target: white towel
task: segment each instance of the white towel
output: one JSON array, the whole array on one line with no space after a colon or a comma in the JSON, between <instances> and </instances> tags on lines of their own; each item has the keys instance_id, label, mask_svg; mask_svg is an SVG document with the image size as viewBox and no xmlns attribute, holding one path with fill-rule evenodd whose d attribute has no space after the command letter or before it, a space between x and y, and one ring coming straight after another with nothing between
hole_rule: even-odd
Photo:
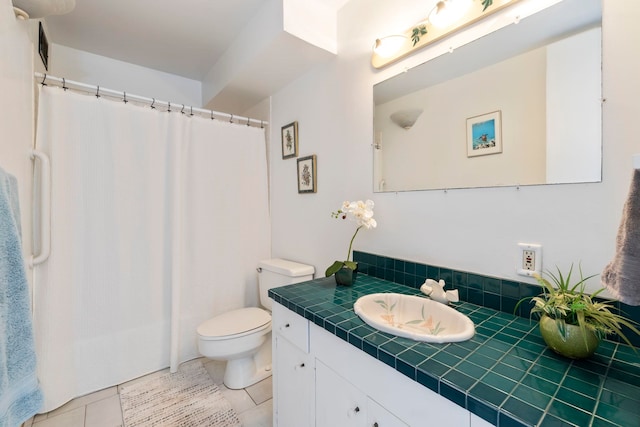
<instances>
[{"instance_id":1,"label":"white towel","mask_svg":"<svg viewBox=\"0 0 640 427\"><path fill-rule=\"evenodd\" d=\"M36 374L36 360L34 348L32 320L31 316L28 285L25 272L19 226L19 211L17 195L17 180L0 168L0 427L16 427L36 413L41 406L43 400Z\"/></svg>"},{"instance_id":2,"label":"white towel","mask_svg":"<svg viewBox=\"0 0 640 427\"><path fill-rule=\"evenodd\" d=\"M618 300L629 305L640 305L640 170L635 169L633 175L628 198L624 206L621 223L618 230L615 257L604 270L601 276L601 282Z\"/></svg>"}]
</instances>

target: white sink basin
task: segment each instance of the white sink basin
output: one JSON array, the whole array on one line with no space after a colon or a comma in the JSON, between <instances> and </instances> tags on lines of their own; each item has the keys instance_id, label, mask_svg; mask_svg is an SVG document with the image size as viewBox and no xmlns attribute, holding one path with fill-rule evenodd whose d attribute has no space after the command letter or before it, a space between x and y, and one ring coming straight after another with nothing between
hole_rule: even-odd
<instances>
[{"instance_id":1,"label":"white sink basin","mask_svg":"<svg viewBox=\"0 0 640 427\"><path fill-rule=\"evenodd\" d=\"M467 340L473 337L475 332L474 324L467 316L444 304L422 297L391 293L378 293L364 296L358 299L354 305L354 311L365 323L381 331L419 341L438 343L458 342Z\"/></svg>"}]
</instances>

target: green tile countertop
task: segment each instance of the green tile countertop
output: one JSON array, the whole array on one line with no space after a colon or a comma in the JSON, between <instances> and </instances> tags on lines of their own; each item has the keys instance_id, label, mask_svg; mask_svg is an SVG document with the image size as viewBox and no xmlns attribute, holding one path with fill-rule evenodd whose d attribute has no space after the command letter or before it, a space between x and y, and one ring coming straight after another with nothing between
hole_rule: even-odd
<instances>
[{"instance_id":1,"label":"green tile countertop","mask_svg":"<svg viewBox=\"0 0 640 427\"><path fill-rule=\"evenodd\" d=\"M570 426L585 427L640 426L640 356L629 346L604 340L595 355L588 360L574 361L559 356L547 348L538 331L537 322L466 302L453 304L454 308L469 316L475 324L476 334L471 340L459 343L433 344L415 341L380 332L364 323L353 311L353 304L360 296L380 292L393 292L411 295L422 295L417 289L361 274L352 287L336 286L333 276L269 290L269 296L279 303L428 388L499 427L544 426Z\"/></svg>"}]
</instances>

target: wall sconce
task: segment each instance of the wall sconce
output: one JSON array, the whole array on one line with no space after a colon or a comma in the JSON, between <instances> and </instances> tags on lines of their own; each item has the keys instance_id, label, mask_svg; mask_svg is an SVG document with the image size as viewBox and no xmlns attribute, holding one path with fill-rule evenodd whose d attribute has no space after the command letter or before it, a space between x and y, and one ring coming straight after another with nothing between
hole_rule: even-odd
<instances>
[{"instance_id":1,"label":"wall sconce","mask_svg":"<svg viewBox=\"0 0 640 427\"><path fill-rule=\"evenodd\" d=\"M409 130L415 123L424 110L422 109L410 109L406 110L400 110L395 112L390 115L390 119L391 119L393 123L406 130Z\"/></svg>"},{"instance_id":2,"label":"wall sconce","mask_svg":"<svg viewBox=\"0 0 640 427\"><path fill-rule=\"evenodd\" d=\"M520 0L440 0L429 13L429 15L399 35L382 37L376 40L372 55L372 64L374 68L381 68L402 58L430 44L440 40ZM390 49L381 50L380 46L386 44L386 39L395 38L396 42L394 50Z\"/></svg>"}]
</instances>

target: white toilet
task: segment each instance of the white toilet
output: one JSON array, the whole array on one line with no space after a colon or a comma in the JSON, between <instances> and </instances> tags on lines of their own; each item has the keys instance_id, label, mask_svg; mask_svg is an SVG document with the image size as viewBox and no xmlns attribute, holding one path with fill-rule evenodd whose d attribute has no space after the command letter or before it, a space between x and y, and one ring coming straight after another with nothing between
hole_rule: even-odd
<instances>
[{"instance_id":1,"label":"white toilet","mask_svg":"<svg viewBox=\"0 0 640 427\"><path fill-rule=\"evenodd\" d=\"M260 302L264 308L251 307L234 310L219 315L200 324L197 329L198 339L198 347L200 354L210 359L227 361L224 383L229 389L242 389L270 376L271 372L271 313L272 302L268 295L268 290L275 287L312 280L315 267L282 259L271 259L259 262L257 269L259 273L258 277Z\"/></svg>"}]
</instances>

